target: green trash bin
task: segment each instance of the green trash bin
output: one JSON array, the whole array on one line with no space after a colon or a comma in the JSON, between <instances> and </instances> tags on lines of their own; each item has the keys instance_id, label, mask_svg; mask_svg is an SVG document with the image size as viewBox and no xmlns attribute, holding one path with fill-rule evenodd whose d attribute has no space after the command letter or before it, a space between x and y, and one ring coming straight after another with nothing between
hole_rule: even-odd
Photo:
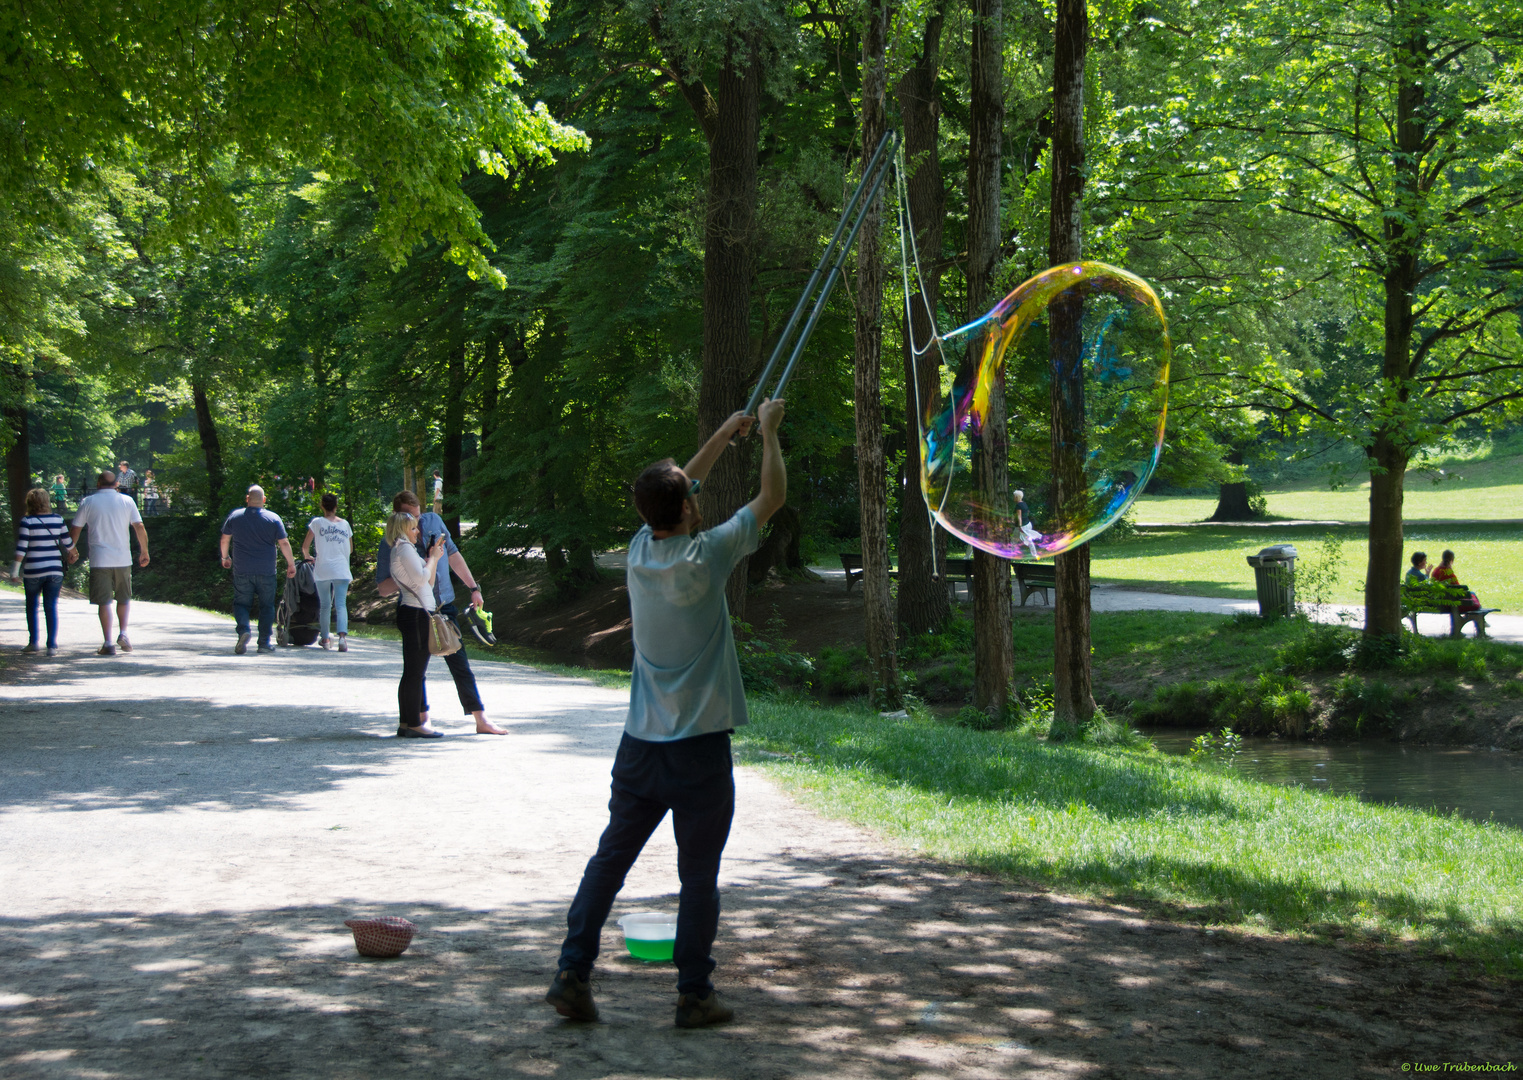
<instances>
[{"instance_id":1,"label":"green trash bin","mask_svg":"<svg viewBox=\"0 0 1523 1080\"><path fill-rule=\"evenodd\" d=\"M1246 557L1249 565L1254 568L1256 591L1262 617L1280 616L1288 618L1295 610L1294 581L1294 566L1299 553L1293 544L1279 544L1263 549L1256 555Z\"/></svg>"}]
</instances>

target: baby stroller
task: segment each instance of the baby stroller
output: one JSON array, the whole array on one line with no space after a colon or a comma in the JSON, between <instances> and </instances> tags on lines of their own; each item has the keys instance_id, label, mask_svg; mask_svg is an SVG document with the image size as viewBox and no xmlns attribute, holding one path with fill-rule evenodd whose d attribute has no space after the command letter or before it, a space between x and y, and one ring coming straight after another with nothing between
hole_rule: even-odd
<instances>
[{"instance_id":1,"label":"baby stroller","mask_svg":"<svg viewBox=\"0 0 1523 1080\"><path fill-rule=\"evenodd\" d=\"M283 595L277 608L276 619L276 641L281 646L309 646L319 637L318 617L319 607L312 564L304 561L298 564L296 576L286 578Z\"/></svg>"}]
</instances>

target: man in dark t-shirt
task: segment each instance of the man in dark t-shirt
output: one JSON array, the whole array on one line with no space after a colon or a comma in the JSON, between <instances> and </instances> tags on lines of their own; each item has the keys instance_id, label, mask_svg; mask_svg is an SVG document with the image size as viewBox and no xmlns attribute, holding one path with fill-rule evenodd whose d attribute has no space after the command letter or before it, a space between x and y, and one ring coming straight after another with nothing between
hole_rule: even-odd
<instances>
[{"instance_id":1,"label":"man in dark t-shirt","mask_svg":"<svg viewBox=\"0 0 1523 1080\"><path fill-rule=\"evenodd\" d=\"M248 488L245 507L232 511L223 522L220 542L223 567L232 570L234 587L233 610L235 615L237 639L234 653L244 655L250 636L250 610L255 600L259 602L259 653L275 652L270 637L275 617L277 546L286 560L286 577L295 577L296 564L284 524L278 516L264 508L265 492L259 485Z\"/></svg>"}]
</instances>

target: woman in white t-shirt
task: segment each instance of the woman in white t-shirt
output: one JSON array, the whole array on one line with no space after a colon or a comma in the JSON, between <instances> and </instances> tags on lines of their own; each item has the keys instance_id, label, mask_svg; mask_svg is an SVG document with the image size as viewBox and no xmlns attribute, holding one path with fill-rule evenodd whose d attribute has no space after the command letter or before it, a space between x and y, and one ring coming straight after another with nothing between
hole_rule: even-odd
<instances>
[{"instance_id":1,"label":"woman in white t-shirt","mask_svg":"<svg viewBox=\"0 0 1523 1080\"><path fill-rule=\"evenodd\" d=\"M302 546L302 557L316 559L313 572L319 604L320 645L326 650L329 646L330 607L336 615L339 652L347 652L347 590L352 579L350 560L353 549L352 530L348 522L337 515L337 497L330 493L321 495L322 516L311 519Z\"/></svg>"}]
</instances>

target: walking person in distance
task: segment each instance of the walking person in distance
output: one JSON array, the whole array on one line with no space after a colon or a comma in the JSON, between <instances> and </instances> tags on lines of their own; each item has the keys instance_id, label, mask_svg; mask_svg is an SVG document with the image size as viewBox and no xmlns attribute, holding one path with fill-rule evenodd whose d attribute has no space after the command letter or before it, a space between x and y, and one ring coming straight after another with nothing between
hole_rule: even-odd
<instances>
[{"instance_id":1,"label":"walking person in distance","mask_svg":"<svg viewBox=\"0 0 1523 1080\"><path fill-rule=\"evenodd\" d=\"M49 657L57 656L58 599L62 585L65 560L72 564L79 556L60 515L52 511L48 491L38 486L27 493L25 502L26 514L18 524L15 562L11 575L14 580L18 575L23 579L28 633L28 643L22 651L33 654L39 650L38 603L41 599L46 626L46 650Z\"/></svg>"},{"instance_id":2,"label":"walking person in distance","mask_svg":"<svg viewBox=\"0 0 1523 1080\"><path fill-rule=\"evenodd\" d=\"M417 516L401 511L394 511L388 520L383 539L389 550L389 579L398 590L400 599L397 622L403 645L403 669L398 689L399 721L398 738L440 738L443 734L430 726L427 715L425 685L426 671L431 655L429 645L429 614L432 610L433 590L440 560L446 556L447 536L443 533L436 534L424 558L417 549L421 534Z\"/></svg>"},{"instance_id":3,"label":"walking person in distance","mask_svg":"<svg viewBox=\"0 0 1523 1080\"><path fill-rule=\"evenodd\" d=\"M785 504L786 474L777 437L784 402L764 402L755 421L741 412L729 417L682 470L671 459L649 466L634 483L635 505L645 523L629 544L627 577L634 649L630 702L625 728L613 765L609 823L585 871L567 916L568 930L546 1000L564 1017L593 1021L599 1016L589 981L605 921L632 865L668 811L672 812L681 884L674 951L678 993L675 1024L688 1029L728 1020L734 1014L710 981L720 908L718 874L734 811L735 794L730 747L731 731L749 722L724 586L738 561L758 548L759 528ZM696 497L702 480L733 437L745 434L758 421L764 438L760 494L726 522L697 534L702 518Z\"/></svg>"},{"instance_id":4,"label":"walking person in distance","mask_svg":"<svg viewBox=\"0 0 1523 1080\"><path fill-rule=\"evenodd\" d=\"M257 652L272 654L275 650L270 639L275 617L276 594L277 546L286 560L286 577L295 577L296 563L282 519L265 508L265 492L258 484L247 488L245 507L232 510L222 525L220 542L222 567L232 570L234 591L233 601L237 638L234 653L244 655L250 638L250 612L252 604L259 602Z\"/></svg>"},{"instance_id":5,"label":"walking person in distance","mask_svg":"<svg viewBox=\"0 0 1523 1080\"><path fill-rule=\"evenodd\" d=\"M61 513L66 508L67 498L67 480L63 474L57 474L54 479L50 491L52 505L55 510Z\"/></svg>"},{"instance_id":6,"label":"walking person in distance","mask_svg":"<svg viewBox=\"0 0 1523 1080\"><path fill-rule=\"evenodd\" d=\"M480 588L464 557L448 534L448 530L440 515L422 512L418 497L413 491L403 490L393 498L393 511L408 514L417 520L420 537L415 541L417 554L423 558L439 536L444 536L448 566L441 566L433 582L433 597L440 611L452 619L458 618L454 590L449 571L454 571L470 590L470 606L480 607L483 602ZM462 709L474 717L476 734L505 735L508 731L491 723L486 717L475 679L464 649L459 649L444 658L455 685ZM376 579L379 595L386 597L398 594L398 587L389 570L393 546L384 537L377 551ZM425 691L422 701L422 722L426 725L429 708Z\"/></svg>"},{"instance_id":7,"label":"walking person in distance","mask_svg":"<svg viewBox=\"0 0 1523 1080\"><path fill-rule=\"evenodd\" d=\"M136 501L138 481L138 476L135 471L130 468L126 460L122 460L119 464L117 473L118 489L125 496Z\"/></svg>"},{"instance_id":8,"label":"walking person in distance","mask_svg":"<svg viewBox=\"0 0 1523 1080\"><path fill-rule=\"evenodd\" d=\"M97 606L104 641L96 655L113 656L119 647L124 653L132 651L127 629L131 597L131 559L129 529L137 535L139 552L137 564L146 568L150 562L146 530L136 503L117 490L117 477L108 469L98 474L96 492L82 500L71 522L70 539L76 543L83 529L88 528L88 559L90 566L90 603ZM111 604L114 598L118 633L113 645Z\"/></svg>"},{"instance_id":9,"label":"walking person in distance","mask_svg":"<svg viewBox=\"0 0 1523 1080\"><path fill-rule=\"evenodd\" d=\"M319 606L319 641L322 648L330 649L330 608L336 617L339 652L347 652L347 592L352 576L350 561L353 550L352 529L348 522L337 515L337 496L325 492L320 499L323 515L311 519L301 549L303 558L314 557L313 571Z\"/></svg>"}]
</instances>

